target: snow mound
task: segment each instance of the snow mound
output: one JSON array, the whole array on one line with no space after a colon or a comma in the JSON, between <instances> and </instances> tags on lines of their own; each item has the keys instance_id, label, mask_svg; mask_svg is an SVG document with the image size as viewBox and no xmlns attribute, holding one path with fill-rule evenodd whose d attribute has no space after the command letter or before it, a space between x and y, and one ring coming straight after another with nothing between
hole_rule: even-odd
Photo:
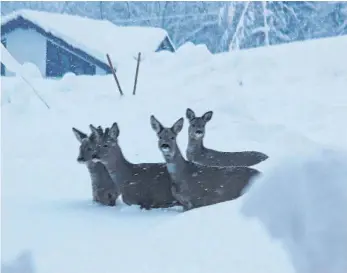
<instances>
[{"instance_id":1,"label":"snow mound","mask_svg":"<svg viewBox=\"0 0 347 273\"><path fill-rule=\"evenodd\" d=\"M10 262L5 263L1 265L1 272L4 273L36 273L35 268L33 260L32 253L28 251L24 251L18 255L15 259Z\"/></svg>"},{"instance_id":2,"label":"snow mound","mask_svg":"<svg viewBox=\"0 0 347 273\"><path fill-rule=\"evenodd\" d=\"M196 47L194 43L190 42L187 42L183 44L177 49L176 53L180 53L181 54L185 52L189 52Z\"/></svg>"},{"instance_id":3,"label":"snow mound","mask_svg":"<svg viewBox=\"0 0 347 273\"><path fill-rule=\"evenodd\" d=\"M347 182L347 152L336 151L325 148L298 156L286 158L275 163L272 169L265 173L263 177L252 186L248 192L243 210L246 215L258 218L266 227L269 233L276 239L280 239L289 251L297 273L312 273L321 272L338 273L347 272Z\"/></svg>"},{"instance_id":4,"label":"snow mound","mask_svg":"<svg viewBox=\"0 0 347 273\"><path fill-rule=\"evenodd\" d=\"M184 44L176 51L176 55L178 55L180 60L184 61L187 64L194 65L201 64L205 62L207 62L208 59L212 58L212 54L211 53L208 49L206 45L202 44L196 45L190 42L188 42Z\"/></svg>"},{"instance_id":5,"label":"snow mound","mask_svg":"<svg viewBox=\"0 0 347 273\"><path fill-rule=\"evenodd\" d=\"M42 78L42 75L39 69L35 64L28 62L27 62L22 65L21 70L22 74L26 76L28 78Z\"/></svg>"},{"instance_id":6,"label":"snow mound","mask_svg":"<svg viewBox=\"0 0 347 273\"><path fill-rule=\"evenodd\" d=\"M72 72L66 72L61 79L60 84L61 82L61 91L66 92L72 91L72 89L76 80L76 74Z\"/></svg>"},{"instance_id":7,"label":"snow mound","mask_svg":"<svg viewBox=\"0 0 347 273\"><path fill-rule=\"evenodd\" d=\"M191 211L177 216L153 229L147 236L150 240L146 241L147 248L146 255L157 258L147 260L143 272L154 273L161 273L164 267L166 272L177 272L188 273L211 272L225 273L230 272L247 273L251 272L268 273L295 273L285 250L281 244L272 240L267 234L265 229L256 221L247 219L240 213L241 198L232 202L227 202ZM245 236L240 236L240 229Z\"/></svg>"}]
</instances>

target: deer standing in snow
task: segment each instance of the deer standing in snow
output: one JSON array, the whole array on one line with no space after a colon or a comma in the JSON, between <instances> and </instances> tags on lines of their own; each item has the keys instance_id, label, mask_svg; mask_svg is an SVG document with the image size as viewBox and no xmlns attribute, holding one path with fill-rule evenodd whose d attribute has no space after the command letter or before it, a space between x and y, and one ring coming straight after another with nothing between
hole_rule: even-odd
<instances>
[{"instance_id":1,"label":"deer standing in snow","mask_svg":"<svg viewBox=\"0 0 347 273\"><path fill-rule=\"evenodd\" d=\"M171 179L166 168L165 163L148 163L134 164L128 161L123 154L121 147L119 146L118 139L120 131L116 122L110 128L106 128L104 132L97 131L95 127L91 125L91 129L97 135L97 147L93 156L94 161L102 162L106 167L112 178L120 188L123 202L128 205L138 205L142 208L148 209L155 208L167 208L180 204L173 196L171 190Z\"/></svg>"},{"instance_id":2,"label":"deer standing in snow","mask_svg":"<svg viewBox=\"0 0 347 273\"><path fill-rule=\"evenodd\" d=\"M187 147L186 154L188 160L199 164L213 166L219 166L223 167L230 166L251 166L259 163L267 159L269 157L261 152L253 151L227 152L223 152L207 148L204 146L203 141L205 134L205 127L207 122L211 120L213 113L212 111L208 111L200 117L196 117L194 111L189 108L186 111L186 116L189 122L188 134L189 138Z\"/></svg>"},{"instance_id":3,"label":"deer standing in snow","mask_svg":"<svg viewBox=\"0 0 347 273\"><path fill-rule=\"evenodd\" d=\"M157 134L158 138L158 146L165 159L167 168L172 180L172 191L175 198L183 205L185 210L196 208L234 199L242 195L243 189L249 184L250 180L260 174L260 171L247 167L226 167L206 166L185 160L181 153L176 141L177 136L183 127L183 118L178 119L171 128L165 128L153 115L149 118L153 129Z\"/></svg>"},{"instance_id":4,"label":"deer standing in snow","mask_svg":"<svg viewBox=\"0 0 347 273\"><path fill-rule=\"evenodd\" d=\"M111 206L116 206L116 201L119 195L119 191L117 185L113 181L105 166L100 162L93 162L92 158L93 152L95 148L96 142L96 135L92 132L88 138L87 134L86 134L75 128L72 128L72 130L80 144L78 157L77 161L86 165L88 169L91 178L92 186L93 201L104 205ZM101 126L95 130L102 130Z\"/></svg>"}]
</instances>

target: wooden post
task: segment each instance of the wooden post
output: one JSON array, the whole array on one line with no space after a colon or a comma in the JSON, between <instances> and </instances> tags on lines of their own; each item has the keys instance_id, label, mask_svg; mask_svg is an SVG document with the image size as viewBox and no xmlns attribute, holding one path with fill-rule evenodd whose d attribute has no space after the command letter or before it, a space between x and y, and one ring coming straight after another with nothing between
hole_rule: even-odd
<instances>
[{"instance_id":1,"label":"wooden post","mask_svg":"<svg viewBox=\"0 0 347 273\"><path fill-rule=\"evenodd\" d=\"M110 58L109 54L106 54L107 59L111 70L117 85L119 92L121 95L122 96L123 96L123 92L121 88L120 84L116 75L116 73L112 64L112 62Z\"/></svg>"},{"instance_id":2,"label":"wooden post","mask_svg":"<svg viewBox=\"0 0 347 273\"><path fill-rule=\"evenodd\" d=\"M134 83L133 94L134 95L136 94L136 90L138 77L139 67L141 59L141 52L139 52L138 55L137 61L137 65L136 70Z\"/></svg>"}]
</instances>

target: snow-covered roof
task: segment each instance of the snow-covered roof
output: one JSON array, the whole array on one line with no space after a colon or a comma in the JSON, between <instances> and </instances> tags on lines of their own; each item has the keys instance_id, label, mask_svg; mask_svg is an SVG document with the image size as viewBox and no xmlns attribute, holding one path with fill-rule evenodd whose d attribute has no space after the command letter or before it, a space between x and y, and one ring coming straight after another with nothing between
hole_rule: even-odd
<instances>
[{"instance_id":1,"label":"snow-covered roof","mask_svg":"<svg viewBox=\"0 0 347 273\"><path fill-rule=\"evenodd\" d=\"M157 50L160 44L169 34L163 29L150 27L118 26L106 20L97 20L89 18L65 14L61 14L48 12L29 10L19 10L8 15L2 16L1 25L20 17L30 21L41 28L45 31L63 40L67 43L87 53L102 62L107 63L106 53L108 53L115 62L125 57L137 56L138 52L146 54Z\"/></svg>"}]
</instances>

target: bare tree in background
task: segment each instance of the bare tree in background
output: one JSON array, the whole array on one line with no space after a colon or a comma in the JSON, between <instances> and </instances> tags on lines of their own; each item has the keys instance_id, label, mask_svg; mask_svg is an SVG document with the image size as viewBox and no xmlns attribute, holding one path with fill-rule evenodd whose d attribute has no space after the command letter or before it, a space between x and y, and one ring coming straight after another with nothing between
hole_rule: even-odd
<instances>
[{"instance_id":1,"label":"bare tree in background","mask_svg":"<svg viewBox=\"0 0 347 273\"><path fill-rule=\"evenodd\" d=\"M104 19L103 10L103 1L99 1L99 5L100 15L100 19L103 20Z\"/></svg>"},{"instance_id":2,"label":"bare tree in background","mask_svg":"<svg viewBox=\"0 0 347 273\"><path fill-rule=\"evenodd\" d=\"M337 17L342 17L342 22L337 29L337 33L338 35L342 35L347 34L347 2L341 2L343 3L338 3L339 16L338 14ZM339 18L336 19L339 20Z\"/></svg>"},{"instance_id":3,"label":"bare tree in background","mask_svg":"<svg viewBox=\"0 0 347 273\"><path fill-rule=\"evenodd\" d=\"M244 2L225 2L223 6L221 7L218 22L223 31L220 41L220 47L225 51L238 49L242 48L245 40L251 33L251 31L255 29L254 18L254 13L251 9L252 1L246 1Z\"/></svg>"},{"instance_id":4,"label":"bare tree in background","mask_svg":"<svg viewBox=\"0 0 347 273\"><path fill-rule=\"evenodd\" d=\"M218 25L216 19L218 15L218 11L216 7L220 6L220 2L201 2L189 2L189 5L182 6L179 10L174 6L172 4L172 7L178 15L181 15L181 17L169 19L169 23L170 21L173 29L170 33L171 37L173 37L173 40L176 45L180 45L184 43L189 41L193 41L197 44L207 44L207 46L211 46L210 50L215 48L214 44L218 44L219 31ZM185 33L186 35L182 37L182 33ZM182 14L187 15L183 18ZM210 35L213 33L215 35Z\"/></svg>"},{"instance_id":5,"label":"bare tree in background","mask_svg":"<svg viewBox=\"0 0 347 273\"><path fill-rule=\"evenodd\" d=\"M250 3L249 1L248 1L243 4L241 14L237 22L237 24L234 30L234 33L230 42L229 49L229 51L234 50L240 49L240 47L242 42L245 38L248 25L247 14Z\"/></svg>"},{"instance_id":6,"label":"bare tree in background","mask_svg":"<svg viewBox=\"0 0 347 273\"><path fill-rule=\"evenodd\" d=\"M322 2L306 1L288 1L238 2L200 1L188 2L156 1L142 2L120 1L98 1L94 2L72 1L5 1L1 1L1 11L3 15L19 9L30 9L63 13L85 16L90 18L108 20L118 25L129 25L161 27L166 30L177 47L188 41L206 44L212 52L221 52L238 48L246 48L284 43L301 40L347 34L347 2L331 1Z\"/></svg>"},{"instance_id":7,"label":"bare tree in background","mask_svg":"<svg viewBox=\"0 0 347 273\"><path fill-rule=\"evenodd\" d=\"M268 19L267 18L269 14L269 10L268 12L266 1L262 1L263 14L264 30L263 29L265 36L265 46L269 46L270 44L269 34L270 30L269 26L267 22Z\"/></svg>"},{"instance_id":8,"label":"bare tree in background","mask_svg":"<svg viewBox=\"0 0 347 273\"><path fill-rule=\"evenodd\" d=\"M299 38L301 31L299 27L300 23L297 12L294 9L288 2L279 2L269 1L255 2L242 2L242 12L237 18L237 23L234 28L234 32L230 43L229 50L255 47L262 46L268 46L274 44L289 42Z\"/></svg>"},{"instance_id":9,"label":"bare tree in background","mask_svg":"<svg viewBox=\"0 0 347 273\"><path fill-rule=\"evenodd\" d=\"M235 18L237 18L236 14L237 2L225 2L219 11L218 21L218 25L223 29L223 34L220 41L220 45L221 51L227 48L227 46L230 42L232 35L232 33L234 30L233 22L236 22Z\"/></svg>"}]
</instances>

